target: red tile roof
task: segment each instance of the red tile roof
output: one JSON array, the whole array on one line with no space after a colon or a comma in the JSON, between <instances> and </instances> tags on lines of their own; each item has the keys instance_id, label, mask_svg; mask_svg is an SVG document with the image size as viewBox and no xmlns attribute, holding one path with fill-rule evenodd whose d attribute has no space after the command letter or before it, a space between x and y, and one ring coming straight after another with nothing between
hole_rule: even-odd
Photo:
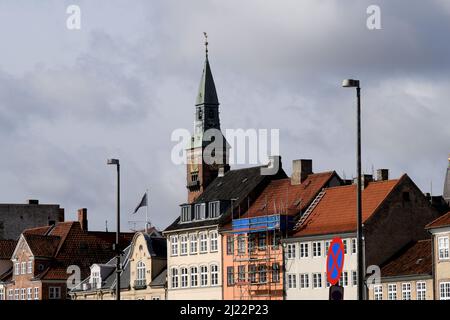
<instances>
[{"instance_id":1,"label":"red tile roof","mask_svg":"<svg viewBox=\"0 0 450 320\"><path fill-rule=\"evenodd\" d=\"M408 245L387 261L381 268L381 273L382 277L400 276L417 275L432 275L432 243L430 239L426 240L422 240Z\"/></svg>"},{"instance_id":2,"label":"red tile roof","mask_svg":"<svg viewBox=\"0 0 450 320\"><path fill-rule=\"evenodd\" d=\"M17 244L17 241L15 240L0 240L0 260L10 260L13 253Z\"/></svg>"},{"instance_id":3,"label":"red tile roof","mask_svg":"<svg viewBox=\"0 0 450 320\"><path fill-rule=\"evenodd\" d=\"M428 224L425 228L428 229L444 227L446 227L450 226L450 212L447 213L440 217Z\"/></svg>"},{"instance_id":4,"label":"red tile roof","mask_svg":"<svg viewBox=\"0 0 450 320\"><path fill-rule=\"evenodd\" d=\"M357 192L356 185L347 185L335 187L325 189L325 193L323 197L310 214L306 220L294 234L293 236L304 236L336 233L351 232L356 231L356 196ZM363 221L365 221L375 213L377 209L393 189L405 175L401 178L396 180L378 181L369 183L362 193L362 209Z\"/></svg>"},{"instance_id":5,"label":"red tile roof","mask_svg":"<svg viewBox=\"0 0 450 320\"><path fill-rule=\"evenodd\" d=\"M35 277L38 279L55 280L63 280L68 279L67 268L73 264L81 268L81 277L84 278L88 276L90 272L90 266L95 263L104 263L110 260L115 254L112 246L115 241L115 233L111 232L94 232L82 230L81 226L79 222L61 222L52 227L48 227L29 229L24 231L23 235L29 246L31 251L35 256L51 258L51 266ZM130 243L133 237L134 233L121 233L119 246L124 247Z\"/></svg>"}]
</instances>

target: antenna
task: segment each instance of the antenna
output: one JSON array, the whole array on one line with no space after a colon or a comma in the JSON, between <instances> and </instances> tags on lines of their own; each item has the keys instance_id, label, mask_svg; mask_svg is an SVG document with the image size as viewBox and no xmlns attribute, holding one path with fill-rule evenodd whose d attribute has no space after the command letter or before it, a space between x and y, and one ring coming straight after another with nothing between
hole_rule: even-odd
<instances>
[{"instance_id":1,"label":"antenna","mask_svg":"<svg viewBox=\"0 0 450 320\"><path fill-rule=\"evenodd\" d=\"M206 57L208 57L208 43L209 45L208 40L208 34L205 32L203 32L205 39L205 47Z\"/></svg>"},{"instance_id":2,"label":"antenna","mask_svg":"<svg viewBox=\"0 0 450 320\"><path fill-rule=\"evenodd\" d=\"M430 184L430 202L432 205L433 193L433 182L431 179Z\"/></svg>"},{"instance_id":3,"label":"antenna","mask_svg":"<svg viewBox=\"0 0 450 320\"><path fill-rule=\"evenodd\" d=\"M107 233L108 231L108 222L109 221L105 220L105 229Z\"/></svg>"}]
</instances>

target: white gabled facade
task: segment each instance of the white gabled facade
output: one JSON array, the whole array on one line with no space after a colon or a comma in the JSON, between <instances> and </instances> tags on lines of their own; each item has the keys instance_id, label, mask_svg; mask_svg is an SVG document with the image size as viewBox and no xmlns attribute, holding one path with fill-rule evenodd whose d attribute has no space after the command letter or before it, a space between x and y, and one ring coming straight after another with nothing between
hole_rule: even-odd
<instances>
[{"instance_id":1,"label":"white gabled facade","mask_svg":"<svg viewBox=\"0 0 450 320\"><path fill-rule=\"evenodd\" d=\"M221 300L223 295L222 292L222 258L221 237L218 231L218 225L199 227L189 229L181 229L164 233L168 241L167 252L167 274L168 300L180 300L184 299L193 300Z\"/></svg>"},{"instance_id":2,"label":"white gabled facade","mask_svg":"<svg viewBox=\"0 0 450 320\"><path fill-rule=\"evenodd\" d=\"M345 234L335 235L330 234L328 235L305 237L291 238L284 240L284 257L285 273L284 277L286 300L329 300L329 286L327 281L326 268L327 253L329 245L335 237L340 237L344 243L346 250L343 271L341 278L341 284L344 288L344 300L356 300L357 296L357 255L356 238L355 234Z\"/></svg>"}]
</instances>

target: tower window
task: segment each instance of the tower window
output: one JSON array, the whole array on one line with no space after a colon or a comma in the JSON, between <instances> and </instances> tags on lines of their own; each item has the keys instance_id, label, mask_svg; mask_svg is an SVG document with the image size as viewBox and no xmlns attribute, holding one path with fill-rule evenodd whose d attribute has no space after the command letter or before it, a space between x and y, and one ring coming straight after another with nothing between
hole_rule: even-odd
<instances>
[{"instance_id":1,"label":"tower window","mask_svg":"<svg viewBox=\"0 0 450 320\"><path fill-rule=\"evenodd\" d=\"M194 182L198 181L198 172L195 172L191 173L191 181Z\"/></svg>"},{"instance_id":2,"label":"tower window","mask_svg":"<svg viewBox=\"0 0 450 320\"><path fill-rule=\"evenodd\" d=\"M202 120L203 118L203 111L200 107L198 110L198 120Z\"/></svg>"}]
</instances>

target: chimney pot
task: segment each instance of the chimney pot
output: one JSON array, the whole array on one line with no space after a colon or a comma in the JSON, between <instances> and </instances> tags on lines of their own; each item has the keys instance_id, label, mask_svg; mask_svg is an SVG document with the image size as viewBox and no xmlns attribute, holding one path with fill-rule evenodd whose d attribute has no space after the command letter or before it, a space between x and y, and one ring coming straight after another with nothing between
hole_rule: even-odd
<instances>
[{"instance_id":1,"label":"chimney pot","mask_svg":"<svg viewBox=\"0 0 450 320\"><path fill-rule=\"evenodd\" d=\"M298 185L305 181L308 176L309 175L313 173L312 168L312 160L310 159L300 159L296 160L293 160L292 166L291 185Z\"/></svg>"},{"instance_id":2,"label":"chimney pot","mask_svg":"<svg viewBox=\"0 0 450 320\"><path fill-rule=\"evenodd\" d=\"M361 187L363 191L366 187L367 187L369 183L373 181L373 175L365 174L364 173L361 177ZM357 182L358 178L354 178L354 184L357 185Z\"/></svg>"},{"instance_id":3,"label":"chimney pot","mask_svg":"<svg viewBox=\"0 0 450 320\"><path fill-rule=\"evenodd\" d=\"M85 208L83 208L78 210L78 220L81 226L82 230L88 231L88 226L87 213L87 209Z\"/></svg>"},{"instance_id":4,"label":"chimney pot","mask_svg":"<svg viewBox=\"0 0 450 320\"><path fill-rule=\"evenodd\" d=\"M29 199L28 202L29 205L37 205L39 204L39 200L33 199Z\"/></svg>"}]
</instances>

